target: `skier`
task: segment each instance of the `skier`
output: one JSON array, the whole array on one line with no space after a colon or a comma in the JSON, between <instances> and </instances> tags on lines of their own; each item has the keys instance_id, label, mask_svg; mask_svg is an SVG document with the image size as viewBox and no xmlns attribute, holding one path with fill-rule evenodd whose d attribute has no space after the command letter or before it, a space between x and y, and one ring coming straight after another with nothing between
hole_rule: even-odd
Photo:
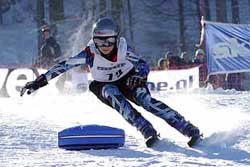
<instances>
[{"instance_id":1,"label":"skier","mask_svg":"<svg viewBox=\"0 0 250 167\"><path fill-rule=\"evenodd\" d=\"M94 80L90 83L89 88L101 101L118 111L129 123L137 128L141 132L145 139L147 147L151 147L155 142L159 140L157 132L149 121L144 118L131 104L128 100L142 107L146 110L161 118L174 128L184 135L191 138L187 145L191 146L197 142L201 137L199 129L188 121L185 120L184 117L164 103L152 97L146 85L147 77L149 73L149 65L137 55L132 50L127 44L125 38L119 36L120 31L118 25L110 18L105 17L98 20L93 26L92 33L92 37L85 49L78 54L53 66L46 73L42 74L33 81L27 83L21 90L20 95L22 96L27 90L27 94L30 94L36 90L48 84L48 81L70 69L81 65L86 64L90 67L90 71Z\"/></svg>"}]
</instances>

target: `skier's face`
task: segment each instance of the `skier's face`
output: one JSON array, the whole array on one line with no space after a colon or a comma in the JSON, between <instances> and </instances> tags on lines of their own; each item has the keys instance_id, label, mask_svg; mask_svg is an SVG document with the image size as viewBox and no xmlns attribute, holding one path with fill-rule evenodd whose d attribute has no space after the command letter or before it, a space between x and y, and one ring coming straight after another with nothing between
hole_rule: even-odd
<instances>
[{"instance_id":1,"label":"skier's face","mask_svg":"<svg viewBox=\"0 0 250 167\"><path fill-rule=\"evenodd\" d=\"M102 54L107 55L113 50L116 42L116 37L96 37L93 39L95 44L102 53Z\"/></svg>"}]
</instances>

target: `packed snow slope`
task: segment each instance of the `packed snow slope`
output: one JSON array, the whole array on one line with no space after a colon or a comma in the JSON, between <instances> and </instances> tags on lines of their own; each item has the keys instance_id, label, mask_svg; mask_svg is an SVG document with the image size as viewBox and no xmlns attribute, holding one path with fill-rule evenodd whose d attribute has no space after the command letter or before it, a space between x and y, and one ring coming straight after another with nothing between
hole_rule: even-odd
<instances>
[{"instance_id":1,"label":"packed snow slope","mask_svg":"<svg viewBox=\"0 0 250 167\"><path fill-rule=\"evenodd\" d=\"M162 120L143 110L142 108L135 106L144 116L150 120L161 135L161 142L153 149L147 148L141 135L135 128L130 126L116 111L99 102L97 98L89 92L78 95L62 95L52 94L49 87L40 89L35 95L12 98L0 98L0 167L18 167L23 166L27 167L66 166L104 166L134 167L183 166L191 167L200 166L235 166L239 167L250 166L250 114L249 110L250 106L250 92L223 91L225 90L209 91L200 89L196 92L190 93L153 93L153 96L166 103L170 106L175 109L200 128L204 135L204 140L200 145L195 148L189 148L186 143L188 139L179 133ZM126 134L126 141L124 147L117 149L105 150L66 151L57 147L57 136L58 132L66 128L78 125L87 125L92 124L105 125L124 129Z\"/></svg>"}]
</instances>

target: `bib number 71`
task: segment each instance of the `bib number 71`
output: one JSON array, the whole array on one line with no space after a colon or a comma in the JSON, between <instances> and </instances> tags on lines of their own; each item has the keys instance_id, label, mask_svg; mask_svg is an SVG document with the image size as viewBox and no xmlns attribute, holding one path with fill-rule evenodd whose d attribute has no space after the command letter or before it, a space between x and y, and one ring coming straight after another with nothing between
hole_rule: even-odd
<instances>
[{"instance_id":1,"label":"bib number 71","mask_svg":"<svg viewBox=\"0 0 250 167\"><path fill-rule=\"evenodd\" d=\"M123 73L121 69L117 71L116 72L107 74L108 76L108 80L111 81L115 78L113 77L119 78Z\"/></svg>"}]
</instances>

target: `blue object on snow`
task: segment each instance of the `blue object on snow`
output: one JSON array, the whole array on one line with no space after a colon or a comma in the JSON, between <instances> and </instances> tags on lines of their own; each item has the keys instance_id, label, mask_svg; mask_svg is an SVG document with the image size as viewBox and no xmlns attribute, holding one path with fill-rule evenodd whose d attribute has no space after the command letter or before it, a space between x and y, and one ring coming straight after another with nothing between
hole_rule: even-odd
<instances>
[{"instance_id":1,"label":"blue object on snow","mask_svg":"<svg viewBox=\"0 0 250 167\"><path fill-rule=\"evenodd\" d=\"M61 148L68 150L78 150L97 149L106 149L122 147L124 145L125 141L125 134L124 130L112 127L96 125L86 125L82 126L77 126L69 128L63 130L58 133L58 146Z\"/></svg>"}]
</instances>

